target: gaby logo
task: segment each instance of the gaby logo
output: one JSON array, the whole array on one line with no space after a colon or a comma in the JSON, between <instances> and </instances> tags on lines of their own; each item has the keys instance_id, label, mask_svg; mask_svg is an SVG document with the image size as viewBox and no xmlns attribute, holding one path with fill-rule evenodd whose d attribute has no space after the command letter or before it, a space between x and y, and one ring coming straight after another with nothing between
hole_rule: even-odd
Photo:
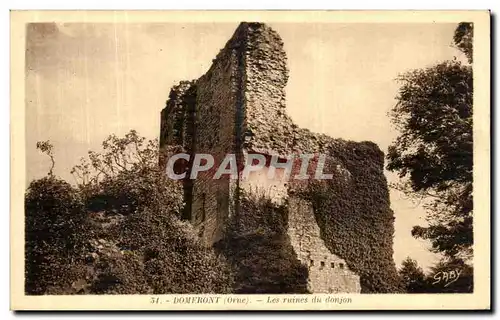
<instances>
[{"instance_id":1,"label":"gaby logo","mask_svg":"<svg viewBox=\"0 0 500 320\"><path fill-rule=\"evenodd\" d=\"M278 157L277 155L267 156L263 154L247 154L242 168L238 164L236 154L227 154L217 166L213 156L209 154L195 154L193 160L188 153L179 153L170 157L166 166L166 173L169 178L174 180L187 179L197 179L200 173L208 174L213 179L219 179L224 176L228 176L232 179L247 179L254 172L265 170L268 179L275 179L277 171L280 171L280 180L287 180L294 179L299 180L316 179L320 180L333 179L333 174L324 174L326 155L322 154L303 154L284 157ZM192 164L189 171L187 165L179 166L179 163L191 163L192 159Z\"/></svg>"}]
</instances>

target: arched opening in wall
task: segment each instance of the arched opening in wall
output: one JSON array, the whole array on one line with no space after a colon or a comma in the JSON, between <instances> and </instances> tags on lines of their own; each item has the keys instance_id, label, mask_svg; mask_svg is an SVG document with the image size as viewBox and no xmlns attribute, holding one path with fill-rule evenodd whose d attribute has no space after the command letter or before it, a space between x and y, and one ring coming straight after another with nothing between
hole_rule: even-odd
<instances>
[{"instance_id":1,"label":"arched opening in wall","mask_svg":"<svg viewBox=\"0 0 500 320\"><path fill-rule=\"evenodd\" d=\"M314 260L310 260L310 266L314 266Z\"/></svg>"},{"instance_id":2,"label":"arched opening in wall","mask_svg":"<svg viewBox=\"0 0 500 320\"><path fill-rule=\"evenodd\" d=\"M325 262L323 261L321 261L320 264L321 269L323 269L325 266Z\"/></svg>"}]
</instances>

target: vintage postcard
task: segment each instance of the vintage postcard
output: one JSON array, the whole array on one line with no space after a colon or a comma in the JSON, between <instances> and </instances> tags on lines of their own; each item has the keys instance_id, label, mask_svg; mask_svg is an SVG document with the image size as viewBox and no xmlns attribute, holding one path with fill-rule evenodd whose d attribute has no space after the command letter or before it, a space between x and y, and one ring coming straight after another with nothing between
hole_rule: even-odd
<instances>
[{"instance_id":1,"label":"vintage postcard","mask_svg":"<svg viewBox=\"0 0 500 320\"><path fill-rule=\"evenodd\" d=\"M483 11L11 11L11 310L490 310L490 12Z\"/></svg>"}]
</instances>

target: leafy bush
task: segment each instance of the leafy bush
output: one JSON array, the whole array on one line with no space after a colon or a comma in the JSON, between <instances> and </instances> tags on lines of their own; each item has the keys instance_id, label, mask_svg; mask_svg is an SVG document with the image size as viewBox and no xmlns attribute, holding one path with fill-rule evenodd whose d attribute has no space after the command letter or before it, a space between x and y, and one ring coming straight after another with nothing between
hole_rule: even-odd
<instances>
[{"instance_id":1,"label":"leafy bush","mask_svg":"<svg viewBox=\"0 0 500 320\"><path fill-rule=\"evenodd\" d=\"M51 169L47 178L32 182L26 194L26 293L31 294L72 294L76 293L99 294L198 293L227 293L232 285L232 276L227 263L210 248L205 247L188 224L181 222L179 217L182 206L182 187L178 182L168 179L158 164L159 152L156 140L146 142L133 130L121 139L113 135L104 141L102 153L93 152L71 171L78 180L78 188L74 188L64 181L54 178ZM47 143L40 143L44 151L53 159L52 146Z\"/></svg>"},{"instance_id":2,"label":"leafy bush","mask_svg":"<svg viewBox=\"0 0 500 320\"><path fill-rule=\"evenodd\" d=\"M92 280L85 284L89 293L96 294L138 294L155 293L150 287L144 274L144 264L141 258L133 253L129 253L123 254L119 252L106 255L101 255L97 261L95 261L92 276Z\"/></svg>"},{"instance_id":3,"label":"leafy bush","mask_svg":"<svg viewBox=\"0 0 500 320\"><path fill-rule=\"evenodd\" d=\"M154 207L171 206L171 213L180 211L182 204L182 191L174 181L168 179L164 171L159 165L159 148L156 140L146 141L144 137L140 137L136 131L132 130L123 137L109 136L102 144L103 152L88 151L88 159L82 158L81 163L73 168L71 172L74 176L84 197L87 208L91 211L104 211L115 214L131 214L146 208ZM170 152L178 151L174 146Z\"/></svg>"},{"instance_id":4,"label":"leafy bush","mask_svg":"<svg viewBox=\"0 0 500 320\"><path fill-rule=\"evenodd\" d=\"M48 176L31 182L25 196L25 279L25 290L27 294L62 293L72 293L72 283L85 275L85 270L81 267L86 249L86 241L91 234L81 200L77 191L65 182L52 176Z\"/></svg>"},{"instance_id":5,"label":"leafy bush","mask_svg":"<svg viewBox=\"0 0 500 320\"><path fill-rule=\"evenodd\" d=\"M213 249L205 247L201 242L190 225L179 220L176 216L171 214L167 204L166 209L146 209L140 213L131 215L126 218L117 226L121 231L119 238L119 246L123 249L131 252L140 257L143 268L143 275L152 291L157 294L172 293L229 293L232 283L231 273L223 258L216 255Z\"/></svg>"}]
</instances>

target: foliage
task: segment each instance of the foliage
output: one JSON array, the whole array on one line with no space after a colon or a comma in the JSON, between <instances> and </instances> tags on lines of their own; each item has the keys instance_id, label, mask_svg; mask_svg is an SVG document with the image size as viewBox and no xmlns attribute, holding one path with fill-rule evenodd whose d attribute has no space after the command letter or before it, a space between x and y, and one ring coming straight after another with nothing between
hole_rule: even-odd
<instances>
[{"instance_id":1,"label":"foliage","mask_svg":"<svg viewBox=\"0 0 500 320\"><path fill-rule=\"evenodd\" d=\"M210 248L206 247L187 224L181 222L178 217L182 208L182 186L175 181L168 179L159 165L159 149L156 141L147 141L132 131L123 137L111 136L104 141L102 153L90 151L89 156L71 170L78 184L76 189L52 176L32 182L26 195L27 247L26 291L30 294L58 294L81 293L104 294L191 293L227 293L232 285L232 276L227 263ZM42 143L43 148L52 154L52 148Z\"/></svg>"},{"instance_id":2,"label":"foliage","mask_svg":"<svg viewBox=\"0 0 500 320\"><path fill-rule=\"evenodd\" d=\"M144 263L140 257L132 253L124 254L117 252L113 254L101 255L99 259L93 263L93 268L92 279L86 285L89 294L140 294L155 293L150 287L144 274Z\"/></svg>"},{"instance_id":3,"label":"foliage","mask_svg":"<svg viewBox=\"0 0 500 320\"><path fill-rule=\"evenodd\" d=\"M400 276L403 282L407 293L473 293L473 268L460 260L453 260L445 259L440 261L433 266L426 275L419 266L416 261L408 257L403 263L399 271Z\"/></svg>"},{"instance_id":4,"label":"foliage","mask_svg":"<svg viewBox=\"0 0 500 320\"><path fill-rule=\"evenodd\" d=\"M182 205L181 198L181 191L175 181L168 179L164 171L159 165L159 150L157 140L146 141L144 137L140 137L134 129L121 138L111 134L102 144L103 152L88 151L88 159L82 158L81 163L73 168L71 172L75 178L84 196L87 205L91 211L105 210L109 212L124 214L130 214L152 206L157 207L168 204L172 206L172 212L180 211Z\"/></svg>"},{"instance_id":5,"label":"foliage","mask_svg":"<svg viewBox=\"0 0 500 320\"><path fill-rule=\"evenodd\" d=\"M49 142L51 141L39 141L41 142L37 142L36 147L38 149L43 153L47 154L49 157L51 161L51 166L48 173L48 176L53 176L53 171L55 164L53 152L53 145Z\"/></svg>"},{"instance_id":6,"label":"foliage","mask_svg":"<svg viewBox=\"0 0 500 320\"><path fill-rule=\"evenodd\" d=\"M239 214L230 221L225 239L217 244L218 249L230 260L235 276L234 292L243 294L254 293L268 294L287 293L308 293L307 286L308 272L307 267L301 264L292 247L286 233L288 220L286 206L275 204L258 190L247 192L240 190L240 197L241 201Z\"/></svg>"},{"instance_id":7,"label":"foliage","mask_svg":"<svg viewBox=\"0 0 500 320\"><path fill-rule=\"evenodd\" d=\"M313 180L302 182L296 180L290 186L290 192L311 202L313 206L316 219L321 230L321 236L329 250L345 260L350 269L360 275L362 293L386 293L402 291L393 258L394 217L390 205L387 182L383 173L383 154L377 146L370 142L364 142L358 143L347 141L343 145L331 146L327 153L331 156L327 159L324 172L333 173L333 179L325 180Z\"/></svg>"},{"instance_id":8,"label":"foliage","mask_svg":"<svg viewBox=\"0 0 500 320\"><path fill-rule=\"evenodd\" d=\"M72 282L83 276L85 272L76 266L83 260L86 249L86 241L91 232L88 227L88 222L83 211L83 206L77 191L67 183L53 176L49 176L30 183L25 196L25 276L26 280L25 289L27 294L41 294L54 291L58 288L66 293L71 292Z\"/></svg>"},{"instance_id":9,"label":"foliage","mask_svg":"<svg viewBox=\"0 0 500 320\"><path fill-rule=\"evenodd\" d=\"M473 24L469 22L461 22L455 30L453 39L454 43L460 51L462 51L467 57L470 64L473 60Z\"/></svg>"},{"instance_id":10,"label":"foliage","mask_svg":"<svg viewBox=\"0 0 500 320\"><path fill-rule=\"evenodd\" d=\"M457 181L462 183L471 181L472 147L472 69L468 66L464 66L459 62L444 62L433 67L415 70L401 76L399 80L402 84L397 97L398 103L393 109L391 114L392 120L401 133L389 150L388 158L390 162L388 166L389 170L399 170L401 178L409 174L412 188L416 191L434 188L438 191L447 189L451 182Z\"/></svg>"},{"instance_id":11,"label":"foliage","mask_svg":"<svg viewBox=\"0 0 500 320\"><path fill-rule=\"evenodd\" d=\"M125 249L140 255L144 265L143 273L150 288L155 294L174 293L229 293L232 283L231 273L223 257L217 255L212 248L205 247L189 224L180 221L170 210L167 205L163 208L147 209L140 213L128 216L118 227L121 231L119 238L119 246Z\"/></svg>"},{"instance_id":12,"label":"foliage","mask_svg":"<svg viewBox=\"0 0 500 320\"><path fill-rule=\"evenodd\" d=\"M473 268L459 259L445 259L440 261L432 267L427 279L429 285L428 293L473 293ZM443 272L447 272L448 274L452 271L461 273L457 280L453 282L449 279L445 282ZM440 276L441 281L437 282Z\"/></svg>"},{"instance_id":13,"label":"foliage","mask_svg":"<svg viewBox=\"0 0 500 320\"><path fill-rule=\"evenodd\" d=\"M116 176L119 172L136 171L145 168L153 168L157 166L158 160L158 145L156 140L150 140L146 141L145 137L140 137L135 130L132 130L121 138L113 134L104 140L102 144L103 152L101 153L93 151L88 151L88 159L82 158L80 164L75 166L71 171L80 186L99 182L104 178L108 178Z\"/></svg>"},{"instance_id":14,"label":"foliage","mask_svg":"<svg viewBox=\"0 0 500 320\"><path fill-rule=\"evenodd\" d=\"M227 291L231 284L231 276L223 259L217 256L212 249L205 247L190 228L178 220L182 206L182 186L176 181L169 179L159 165L159 149L156 141L146 141L133 130L122 138L111 136L103 142L103 153L89 152L89 166L85 167L85 162L75 168L74 173L83 178L82 189L87 193L87 203L89 210L104 210L109 214L117 214L126 216L108 231L108 240L115 241L120 250L124 250L139 258L123 260L120 263L131 263L133 268L142 270L142 276L146 283L136 287L141 290L148 290L154 293L222 293ZM127 273L111 264L114 269L107 268L105 274L109 277L110 273L116 277L115 282L109 283L108 288L100 290L107 293L118 293L131 288L123 284L132 282Z\"/></svg>"},{"instance_id":15,"label":"foliage","mask_svg":"<svg viewBox=\"0 0 500 320\"><path fill-rule=\"evenodd\" d=\"M473 142L472 131L472 114L473 86L472 68L455 61L446 61L435 66L409 72L399 77L401 84L397 98L398 102L391 112L392 120L400 134L389 148L387 156L388 170L397 172L402 180L396 187L416 199L432 199L427 205L429 227L415 227L412 232L414 236L431 240L433 252L441 252L450 257L458 255L470 256L472 249L472 210L473 206L472 189Z\"/></svg>"},{"instance_id":16,"label":"foliage","mask_svg":"<svg viewBox=\"0 0 500 320\"><path fill-rule=\"evenodd\" d=\"M411 293L422 293L426 292L427 281L426 276L423 270L418 266L417 261L413 260L409 257L403 261L402 266L398 271L399 275L401 279L406 292Z\"/></svg>"}]
</instances>

